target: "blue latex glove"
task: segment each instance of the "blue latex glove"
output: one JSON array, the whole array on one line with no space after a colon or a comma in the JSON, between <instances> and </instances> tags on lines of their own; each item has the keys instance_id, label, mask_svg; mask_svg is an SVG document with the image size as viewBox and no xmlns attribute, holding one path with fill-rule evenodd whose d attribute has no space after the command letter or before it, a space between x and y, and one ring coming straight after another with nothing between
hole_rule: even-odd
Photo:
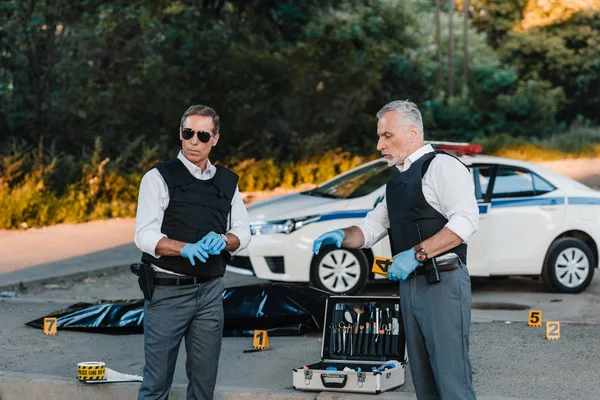
<instances>
[{"instance_id":1,"label":"blue latex glove","mask_svg":"<svg viewBox=\"0 0 600 400\"><path fill-rule=\"evenodd\" d=\"M220 254L222 250L226 247L226 243L224 239L218 234L214 232L210 232L198 242L202 244L204 249L211 255L216 255Z\"/></svg>"},{"instance_id":2,"label":"blue latex glove","mask_svg":"<svg viewBox=\"0 0 600 400\"><path fill-rule=\"evenodd\" d=\"M393 281L402 280L406 280L410 273L414 271L420 263L415 257L414 251L412 248L399 253L393 257L394 261L388 270L388 279Z\"/></svg>"},{"instance_id":3,"label":"blue latex glove","mask_svg":"<svg viewBox=\"0 0 600 400\"><path fill-rule=\"evenodd\" d=\"M193 244L189 243L184 246L181 251L181 256L188 258L192 266L195 266L195 262L194 258L197 258L200 262L204 263L208 257L208 253L200 242L198 242Z\"/></svg>"},{"instance_id":4,"label":"blue latex glove","mask_svg":"<svg viewBox=\"0 0 600 400\"><path fill-rule=\"evenodd\" d=\"M318 254L319 251L322 244L335 244L339 248L340 248L345 236L344 232L338 229L333 231L327 232L321 235L314 241L313 246L313 250L314 254Z\"/></svg>"},{"instance_id":5,"label":"blue latex glove","mask_svg":"<svg viewBox=\"0 0 600 400\"><path fill-rule=\"evenodd\" d=\"M387 368L393 369L394 368L400 367L402 365L397 361L390 361L392 362L388 362L378 368L373 368L374 372L376 371L381 372L385 370Z\"/></svg>"}]
</instances>

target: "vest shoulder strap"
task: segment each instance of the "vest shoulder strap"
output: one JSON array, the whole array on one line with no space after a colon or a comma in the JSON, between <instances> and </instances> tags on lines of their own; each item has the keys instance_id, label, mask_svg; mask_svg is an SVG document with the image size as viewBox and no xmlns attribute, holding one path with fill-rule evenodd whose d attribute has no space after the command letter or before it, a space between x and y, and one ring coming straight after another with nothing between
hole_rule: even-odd
<instances>
[{"instance_id":1,"label":"vest shoulder strap","mask_svg":"<svg viewBox=\"0 0 600 400\"><path fill-rule=\"evenodd\" d=\"M434 151L423 156L424 160L421 166L421 178L423 178L429 167L431 163L431 161L435 158L438 153L438 151Z\"/></svg>"},{"instance_id":2,"label":"vest shoulder strap","mask_svg":"<svg viewBox=\"0 0 600 400\"><path fill-rule=\"evenodd\" d=\"M217 172L214 180L214 184L219 191L219 196L225 196L228 200L232 200L234 194L238 183L239 177L236 173L232 171L221 165L217 165Z\"/></svg>"},{"instance_id":3,"label":"vest shoulder strap","mask_svg":"<svg viewBox=\"0 0 600 400\"><path fill-rule=\"evenodd\" d=\"M422 167L421 174L421 178L424 176L428 169L430 165L432 160L439 154L443 154L452 157L462 164L466 168L468 168L461 160L452 154L446 152L441 150L436 150L433 152L429 153L423 157L429 157L423 162Z\"/></svg>"},{"instance_id":4,"label":"vest shoulder strap","mask_svg":"<svg viewBox=\"0 0 600 400\"><path fill-rule=\"evenodd\" d=\"M159 164L155 167L159 172L162 176L166 183L169 189L187 184L194 181L194 178L183 164L179 159L174 159Z\"/></svg>"}]
</instances>

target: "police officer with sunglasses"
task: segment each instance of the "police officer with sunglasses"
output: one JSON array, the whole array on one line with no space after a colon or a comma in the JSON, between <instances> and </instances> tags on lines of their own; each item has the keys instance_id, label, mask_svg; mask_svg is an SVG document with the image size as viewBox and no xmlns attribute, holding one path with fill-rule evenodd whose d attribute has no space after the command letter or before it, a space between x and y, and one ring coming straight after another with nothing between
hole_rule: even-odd
<instances>
[{"instance_id":1,"label":"police officer with sunglasses","mask_svg":"<svg viewBox=\"0 0 600 400\"><path fill-rule=\"evenodd\" d=\"M135 243L142 252L142 265L150 270L152 290L145 294L144 317L144 340L145 362L143 381L137 399L167 399L171 385L180 344L184 337L187 356L186 369L188 380L187 399L212 399L216 381L224 320L222 301L223 279L226 264L231 257L249 244L250 234L247 213L238 188L238 175L223 166L211 164L208 157L211 150L219 141L220 118L212 108L199 104L188 108L182 116L179 135L183 146L177 158L160 164L145 174L140 184L136 222Z\"/></svg>"}]
</instances>

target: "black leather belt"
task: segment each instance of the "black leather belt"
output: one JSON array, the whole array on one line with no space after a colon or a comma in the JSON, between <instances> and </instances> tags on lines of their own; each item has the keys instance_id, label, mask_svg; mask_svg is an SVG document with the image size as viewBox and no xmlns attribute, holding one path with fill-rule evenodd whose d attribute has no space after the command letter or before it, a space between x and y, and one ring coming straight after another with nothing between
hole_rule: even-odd
<instances>
[{"instance_id":1,"label":"black leather belt","mask_svg":"<svg viewBox=\"0 0 600 400\"><path fill-rule=\"evenodd\" d=\"M218 277L198 277L180 276L166 277L162 276L156 276L154 280L155 285L166 286L172 286L193 285L210 281Z\"/></svg>"},{"instance_id":2,"label":"black leather belt","mask_svg":"<svg viewBox=\"0 0 600 400\"><path fill-rule=\"evenodd\" d=\"M437 263L439 273L450 271L461 267L462 261L458 258L446 261L446 260ZM408 277L412 277L426 275L426 270L423 265L419 265Z\"/></svg>"}]
</instances>

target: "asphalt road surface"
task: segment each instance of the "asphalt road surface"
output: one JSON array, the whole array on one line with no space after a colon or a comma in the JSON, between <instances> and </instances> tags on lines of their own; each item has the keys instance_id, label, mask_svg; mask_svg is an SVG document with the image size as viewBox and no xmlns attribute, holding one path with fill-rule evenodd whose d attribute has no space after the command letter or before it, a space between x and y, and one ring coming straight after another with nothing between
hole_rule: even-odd
<instances>
[{"instance_id":1,"label":"asphalt road surface","mask_svg":"<svg viewBox=\"0 0 600 400\"><path fill-rule=\"evenodd\" d=\"M474 322L471 327L471 357L477 394L482 395L529 399L598 399L600 333L598 300L599 278L581 295L561 295L546 292L544 283L523 278L498 280L473 280ZM0 370L70 376L76 362L85 359L102 359L120 372L140 374L143 363L141 335L112 336L65 331L54 337L45 337L40 331L23 325L27 321L38 318L74 302L104 299L129 299L141 297L135 278L130 272L92 277L77 281L65 281L31 289L14 298L0 299ZM242 350L250 346L250 338L224 338L218 385L232 385L231 376L236 376L235 384L241 387L252 387L291 391L291 369L319 359L321 342L318 332L302 336L270 338L272 350L263 354L243 355ZM557 319L562 323L560 340L549 341L544 338L544 328L529 328L526 323L528 309L514 310L488 310L496 306L510 308L509 303L543 310L544 320ZM396 290L396 284L369 285L365 294L392 295ZM256 279L227 273L227 286L254 283ZM185 383L184 352L182 347L175 378L175 383ZM408 382L397 391L413 392L409 364L406 376ZM589 323L566 323L570 320L584 317Z\"/></svg>"}]
</instances>

